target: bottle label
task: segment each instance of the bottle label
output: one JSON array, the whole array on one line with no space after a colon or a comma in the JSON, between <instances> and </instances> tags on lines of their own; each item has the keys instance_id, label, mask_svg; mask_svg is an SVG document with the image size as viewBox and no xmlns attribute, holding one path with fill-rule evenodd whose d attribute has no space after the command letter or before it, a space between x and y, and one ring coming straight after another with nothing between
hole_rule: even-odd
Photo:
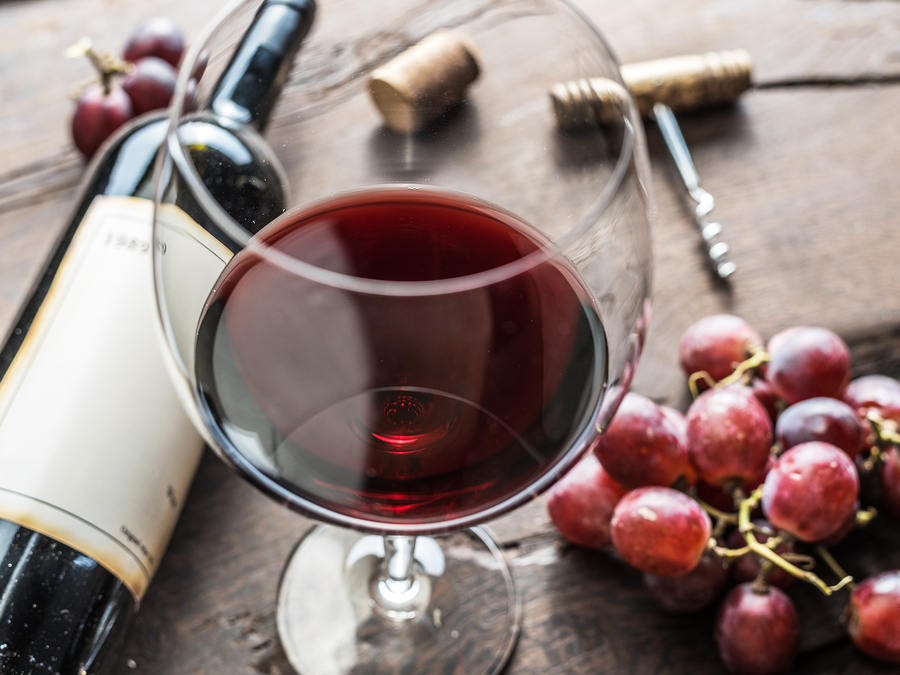
<instances>
[{"instance_id":1,"label":"bottle label","mask_svg":"<svg viewBox=\"0 0 900 675\"><path fill-rule=\"evenodd\" d=\"M160 204L156 213L157 225L155 245L158 253L156 274L161 282L158 289L164 326L171 349L166 352L178 393L185 402L185 409L195 415L193 384L197 327L206 303L223 269L233 255L231 251L174 204ZM204 429L202 422L195 418L197 429Z\"/></svg>"},{"instance_id":2,"label":"bottle label","mask_svg":"<svg viewBox=\"0 0 900 675\"><path fill-rule=\"evenodd\" d=\"M91 556L123 581L138 600L143 596L168 542L202 454L203 442L185 412L169 376L155 303L151 252L153 203L139 198L97 196L77 231L36 318L0 386L0 517L47 535Z\"/></svg>"}]
</instances>

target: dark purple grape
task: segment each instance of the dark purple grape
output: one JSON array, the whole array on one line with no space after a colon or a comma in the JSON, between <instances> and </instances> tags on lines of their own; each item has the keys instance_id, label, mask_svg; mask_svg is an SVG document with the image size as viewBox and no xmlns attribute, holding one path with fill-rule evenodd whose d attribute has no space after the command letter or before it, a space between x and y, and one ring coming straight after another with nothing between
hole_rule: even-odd
<instances>
[{"instance_id":1,"label":"dark purple grape","mask_svg":"<svg viewBox=\"0 0 900 675\"><path fill-rule=\"evenodd\" d=\"M772 447L772 424L768 414L748 388L740 385L730 386L706 391L693 402L687 412L687 432L690 459L700 478L711 484L722 485L732 481L742 482L755 479L763 472Z\"/></svg>"},{"instance_id":2,"label":"dark purple grape","mask_svg":"<svg viewBox=\"0 0 900 675\"><path fill-rule=\"evenodd\" d=\"M124 77L122 87L131 99L136 114L140 114L154 110L166 108L170 104L177 80L177 72L174 67L167 62L157 57L149 56L139 59L135 64L134 70Z\"/></svg>"},{"instance_id":3,"label":"dark purple grape","mask_svg":"<svg viewBox=\"0 0 900 675\"><path fill-rule=\"evenodd\" d=\"M615 506L628 490L615 482L603 468L596 456L589 454L549 490L547 504L549 515L557 529L566 539L580 546L591 548L602 548L611 545L610 524Z\"/></svg>"},{"instance_id":4,"label":"dark purple grape","mask_svg":"<svg viewBox=\"0 0 900 675\"><path fill-rule=\"evenodd\" d=\"M864 580L855 587L851 595L847 611L847 629L853 643L863 652L876 659L890 663L900 664L900 570L892 570L875 575Z\"/></svg>"},{"instance_id":5,"label":"dark purple grape","mask_svg":"<svg viewBox=\"0 0 900 675\"><path fill-rule=\"evenodd\" d=\"M681 476L690 471L690 466L683 425L671 412L664 412L660 406L644 396L629 391L625 396L609 426L597 440L594 450L605 470L618 482L630 488L648 485L670 486Z\"/></svg>"},{"instance_id":6,"label":"dark purple grape","mask_svg":"<svg viewBox=\"0 0 900 675\"><path fill-rule=\"evenodd\" d=\"M697 612L709 606L721 596L727 583L729 574L728 567L722 559L713 554L705 554L693 570L685 574L677 576L663 576L648 574L643 575L644 583L653 601L663 610L675 614L683 614Z\"/></svg>"},{"instance_id":7,"label":"dark purple grape","mask_svg":"<svg viewBox=\"0 0 900 675\"><path fill-rule=\"evenodd\" d=\"M789 407L781 414L776 423L775 430L776 440L786 449L808 441L823 441L836 446L843 450L853 459L864 447L864 430L853 408L840 400L826 397L816 397L801 401Z\"/></svg>"},{"instance_id":8,"label":"dark purple grape","mask_svg":"<svg viewBox=\"0 0 900 675\"><path fill-rule=\"evenodd\" d=\"M696 482L697 497L706 503L720 510L728 512L736 512L737 508L734 502L734 496L730 493L725 491L721 485L714 485L702 480ZM774 465L775 456L770 454L762 471L755 477L740 483L740 487L744 495L748 495L763 483L768 472Z\"/></svg>"},{"instance_id":9,"label":"dark purple grape","mask_svg":"<svg viewBox=\"0 0 900 675\"><path fill-rule=\"evenodd\" d=\"M135 116L132 101L122 88L113 85L107 93L102 84L97 83L86 88L77 101L72 121L72 135L74 143L85 157L90 158L110 135Z\"/></svg>"},{"instance_id":10,"label":"dark purple grape","mask_svg":"<svg viewBox=\"0 0 900 675\"><path fill-rule=\"evenodd\" d=\"M711 520L697 502L682 492L666 487L651 486L635 489L624 496L616 506L611 523L612 540L617 551L628 564L646 573L664 576L676 576L684 574L696 567L706 549L711 531Z\"/></svg>"},{"instance_id":11,"label":"dark purple grape","mask_svg":"<svg viewBox=\"0 0 900 675\"><path fill-rule=\"evenodd\" d=\"M688 375L701 371L707 372L714 380L719 381L732 374L737 364L747 359L754 348L762 348L764 343L760 335L742 318L727 314L718 314L704 317L687 328L680 340L678 352L679 362L683 371Z\"/></svg>"},{"instance_id":12,"label":"dark purple grape","mask_svg":"<svg viewBox=\"0 0 900 675\"><path fill-rule=\"evenodd\" d=\"M737 510L733 495L728 493L719 485L713 485L699 478L695 486L697 498L703 502L719 510L727 512L736 512Z\"/></svg>"},{"instance_id":13,"label":"dark purple grape","mask_svg":"<svg viewBox=\"0 0 900 675\"><path fill-rule=\"evenodd\" d=\"M144 22L135 29L126 43L123 52L123 58L129 61L135 62L139 59L149 56L159 57L174 67L178 66L184 51L184 38L179 28L172 20L165 17L155 17Z\"/></svg>"},{"instance_id":14,"label":"dark purple grape","mask_svg":"<svg viewBox=\"0 0 900 675\"><path fill-rule=\"evenodd\" d=\"M842 450L825 442L809 442L795 446L781 455L767 476L763 488L762 505L765 516L777 529L784 529L803 541L820 542L835 534L855 510L858 497L859 481L854 463Z\"/></svg>"},{"instance_id":15,"label":"dark purple grape","mask_svg":"<svg viewBox=\"0 0 900 675\"><path fill-rule=\"evenodd\" d=\"M841 338L828 329L816 327L798 327L772 337L768 346L770 358L765 370L767 378L777 395L791 404L810 398L822 396L841 398L849 383L850 365L849 350Z\"/></svg>"},{"instance_id":16,"label":"dark purple grape","mask_svg":"<svg viewBox=\"0 0 900 675\"><path fill-rule=\"evenodd\" d=\"M882 417L900 421L900 381L883 375L874 374L859 377L850 382L844 394L843 400L855 410L861 417L865 417L869 410L877 411Z\"/></svg>"},{"instance_id":17,"label":"dark purple grape","mask_svg":"<svg viewBox=\"0 0 900 675\"><path fill-rule=\"evenodd\" d=\"M734 579L739 583L754 581L760 574L760 559L758 555L751 553L734 561L731 568ZM767 578L768 583L785 591L796 581L796 577L781 568L775 567L769 574ZM736 549L744 547L747 543L744 536L739 530L733 530L729 535L726 541L729 548ZM777 554L790 553L795 550L793 542L786 542L775 548ZM754 519L753 523L764 530L775 530L767 519ZM757 540L764 544L766 537L756 533Z\"/></svg>"},{"instance_id":18,"label":"dark purple grape","mask_svg":"<svg viewBox=\"0 0 900 675\"><path fill-rule=\"evenodd\" d=\"M881 500L884 507L895 517L900 519L900 451L895 447L891 447L885 456L885 462L881 469L880 481L881 483Z\"/></svg>"},{"instance_id":19,"label":"dark purple grape","mask_svg":"<svg viewBox=\"0 0 900 675\"><path fill-rule=\"evenodd\" d=\"M735 675L776 675L787 672L793 663L797 652L799 637L799 619L793 603L785 593L776 587L770 587L763 593L755 591L752 583L742 583L730 591L721 605L716 619L715 636L720 656L727 669Z\"/></svg>"}]
</instances>

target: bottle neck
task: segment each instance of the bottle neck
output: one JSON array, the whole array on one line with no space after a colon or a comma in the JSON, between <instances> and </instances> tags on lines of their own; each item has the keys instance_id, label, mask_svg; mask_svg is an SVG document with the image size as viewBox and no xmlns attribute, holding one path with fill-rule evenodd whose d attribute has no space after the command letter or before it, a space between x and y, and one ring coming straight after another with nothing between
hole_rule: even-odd
<instances>
[{"instance_id":1,"label":"bottle neck","mask_svg":"<svg viewBox=\"0 0 900 675\"><path fill-rule=\"evenodd\" d=\"M230 63L217 83L207 107L218 116L263 130L279 93L286 79L294 57L312 25L316 8L315 0L267 0L261 7L234 54Z\"/></svg>"}]
</instances>

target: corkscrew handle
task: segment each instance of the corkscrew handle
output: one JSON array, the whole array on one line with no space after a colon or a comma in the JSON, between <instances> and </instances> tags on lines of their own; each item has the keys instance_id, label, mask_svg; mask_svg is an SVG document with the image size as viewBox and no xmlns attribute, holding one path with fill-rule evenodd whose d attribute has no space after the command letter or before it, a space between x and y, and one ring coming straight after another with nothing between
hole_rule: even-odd
<instances>
[{"instance_id":1,"label":"corkscrew handle","mask_svg":"<svg viewBox=\"0 0 900 675\"><path fill-rule=\"evenodd\" d=\"M623 65L621 69L623 80L633 96L642 115L651 117L655 103L663 103L676 112L681 112L734 101L751 86L752 58L746 50L728 50L697 55L686 55Z\"/></svg>"},{"instance_id":2,"label":"corkscrew handle","mask_svg":"<svg viewBox=\"0 0 900 675\"><path fill-rule=\"evenodd\" d=\"M621 71L623 82L633 98L642 117L650 117L655 103L663 103L676 113L733 101L751 85L752 57L745 50L731 50L700 55L687 55L623 65ZM597 77L555 84L550 93L559 126L563 128L575 128L584 124L614 122L628 97L621 84L607 78Z\"/></svg>"}]
</instances>

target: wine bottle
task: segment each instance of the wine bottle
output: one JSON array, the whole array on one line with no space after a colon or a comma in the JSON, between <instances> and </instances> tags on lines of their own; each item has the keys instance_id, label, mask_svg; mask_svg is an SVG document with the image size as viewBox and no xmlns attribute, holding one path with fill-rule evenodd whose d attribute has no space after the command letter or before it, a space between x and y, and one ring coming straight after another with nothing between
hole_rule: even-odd
<instances>
[{"instance_id":1,"label":"wine bottle","mask_svg":"<svg viewBox=\"0 0 900 675\"><path fill-rule=\"evenodd\" d=\"M133 121L109 141L93 161L78 204L0 351L0 673L43 675L94 675L108 667L166 547L204 447L182 408L168 374L157 335L150 256L153 166L168 125L163 114L150 114ZM205 142L194 145L194 152L206 154L206 183L231 197L223 202L236 221L256 230L285 209L277 162L255 131L263 127L296 52L310 28L315 11L315 0L267 0L260 8L195 123ZM254 194L234 188L249 182L259 187Z\"/></svg>"}]
</instances>

